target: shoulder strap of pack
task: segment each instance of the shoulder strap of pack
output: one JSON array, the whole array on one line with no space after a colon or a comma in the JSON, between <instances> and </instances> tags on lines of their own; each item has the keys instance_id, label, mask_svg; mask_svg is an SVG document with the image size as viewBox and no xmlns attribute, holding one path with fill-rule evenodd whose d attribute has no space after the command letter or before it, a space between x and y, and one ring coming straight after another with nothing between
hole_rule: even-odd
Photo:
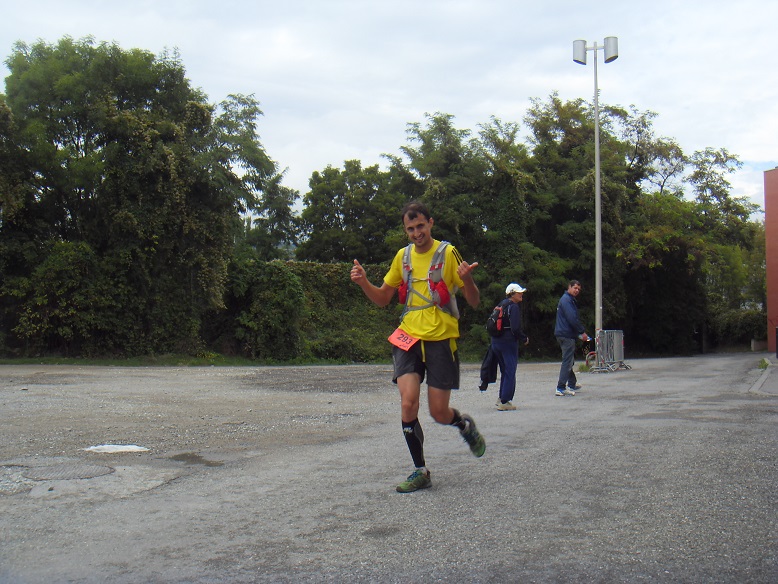
<instances>
[{"instance_id":1,"label":"shoulder strap of pack","mask_svg":"<svg viewBox=\"0 0 778 584\"><path fill-rule=\"evenodd\" d=\"M413 271L411 257L411 251L414 244L411 243L406 246L403 256L403 279L407 287L407 293L405 303L405 312L413 310L419 310L431 307L434 304L432 299L417 291L413 286ZM418 296L426 303L423 305L410 306L412 294Z\"/></svg>"},{"instance_id":2,"label":"shoulder strap of pack","mask_svg":"<svg viewBox=\"0 0 778 584\"><path fill-rule=\"evenodd\" d=\"M458 319L460 317L455 294L459 290L455 284L451 290L443 278L443 273L447 252L451 244L446 241L442 241L437 248L432 260L428 279L432 301L436 305L442 310Z\"/></svg>"},{"instance_id":3,"label":"shoulder strap of pack","mask_svg":"<svg viewBox=\"0 0 778 584\"><path fill-rule=\"evenodd\" d=\"M410 283L412 275L411 251L413 244L408 244L405 249L403 256L402 269L403 267L403 279L410 287Z\"/></svg>"},{"instance_id":4,"label":"shoulder strap of pack","mask_svg":"<svg viewBox=\"0 0 778 584\"><path fill-rule=\"evenodd\" d=\"M446 241L441 241L432 258L428 277L433 282L439 282L442 278L443 269L445 262L446 248L451 244Z\"/></svg>"},{"instance_id":5,"label":"shoulder strap of pack","mask_svg":"<svg viewBox=\"0 0 778 584\"><path fill-rule=\"evenodd\" d=\"M441 241L435 251L431 260L427 280L427 296L413 288L411 256L411 251L413 244L409 244L406 248L403 255L403 277L407 287L407 291L404 314L409 311L426 309L437 305L441 310L459 318L459 313L454 294L446 289L443 293L446 300L442 302L440 286L446 287L443 278L443 271L445 263L446 251L450 243L446 241ZM412 293L418 296L425 302L421 305L409 306Z\"/></svg>"}]
</instances>

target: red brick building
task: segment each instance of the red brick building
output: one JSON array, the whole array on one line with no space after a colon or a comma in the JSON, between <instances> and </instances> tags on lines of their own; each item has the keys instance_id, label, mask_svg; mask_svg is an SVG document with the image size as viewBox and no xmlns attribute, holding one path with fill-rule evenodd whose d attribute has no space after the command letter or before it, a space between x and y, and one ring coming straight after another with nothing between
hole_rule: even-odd
<instances>
[{"instance_id":1,"label":"red brick building","mask_svg":"<svg viewBox=\"0 0 778 584\"><path fill-rule=\"evenodd\" d=\"M778 168L764 172L764 182L765 202L764 206L765 214L766 258L767 302L768 352L776 353L776 327L778 327Z\"/></svg>"}]
</instances>

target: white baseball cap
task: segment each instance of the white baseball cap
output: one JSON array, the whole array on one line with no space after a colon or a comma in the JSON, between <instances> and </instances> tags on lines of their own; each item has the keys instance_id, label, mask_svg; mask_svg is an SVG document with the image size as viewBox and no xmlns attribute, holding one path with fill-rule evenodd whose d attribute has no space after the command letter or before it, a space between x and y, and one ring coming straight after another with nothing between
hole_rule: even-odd
<instances>
[{"instance_id":1,"label":"white baseball cap","mask_svg":"<svg viewBox=\"0 0 778 584\"><path fill-rule=\"evenodd\" d=\"M511 295L515 293L522 293L527 290L517 283L510 283L507 287L505 292L506 296Z\"/></svg>"}]
</instances>

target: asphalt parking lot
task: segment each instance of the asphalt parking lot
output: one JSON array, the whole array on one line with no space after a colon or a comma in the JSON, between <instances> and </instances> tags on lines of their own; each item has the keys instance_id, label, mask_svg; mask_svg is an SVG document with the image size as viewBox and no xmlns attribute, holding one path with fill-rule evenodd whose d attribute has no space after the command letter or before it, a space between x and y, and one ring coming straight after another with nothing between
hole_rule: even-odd
<instances>
[{"instance_id":1,"label":"asphalt parking lot","mask_svg":"<svg viewBox=\"0 0 778 584\"><path fill-rule=\"evenodd\" d=\"M145 368L0 365L0 583L251 582L778 582L778 363L770 353L738 353L687 358L627 360L632 370L578 375L583 388L575 397L553 397L558 363L520 364L515 412L497 412L495 385L478 392L478 365L463 365L462 386L451 404L474 417L488 444L485 456L476 460L453 428L435 425L425 411L421 418L433 488L409 494L395 493L394 486L412 470L400 426L398 401L389 366L211 368ZM100 452L110 446L134 447L136 451Z\"/></svg>"}]
</instances>

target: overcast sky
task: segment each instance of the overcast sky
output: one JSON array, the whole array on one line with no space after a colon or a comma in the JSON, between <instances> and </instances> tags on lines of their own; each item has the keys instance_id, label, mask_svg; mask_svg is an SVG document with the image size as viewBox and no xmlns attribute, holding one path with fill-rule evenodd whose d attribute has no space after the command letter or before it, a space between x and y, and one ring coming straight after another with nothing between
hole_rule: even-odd
<instances>
[{"instance_id":1,"label":"overcast sky","mask_svg":"<svg viewBox=\"0 0 778 584\"><path fill-rule=\"evenodd\" d=\"M729 177L735 196L744 196L764 207L763 171L778 167L778 92L775 33L778 3L771 0L654 0L649 2L541 0L221 0L142 0L119 2L104 0L13 1L0 0L0 58L7 59L16 41L55 43L65 35L118 43L123 49L140 48L156 54L177 48L192 85L203 90L212 104L232 93L254 94L264 113L259 123L260 138L269 155L288 171L284 183L305 195L311 173L353 159L386 167L381 154L400 155L408 123L425 123L425 113L451 113L458 128L473 130L494 116L504 121L522 121L533 97L545 100L556 90L563 100L593 100L594 81L593 54L588 52L589 65L581 66L572 62L572 43L577 38L601 46L606 36L618 36L620 58L606 65L598 52L600 103L655 111L655 135L674 138L687 154L709 147L726 149L745 163L742 169ZM4 63L0 68L3 79L9 73Z\"/></svg>"}]
</instances>

